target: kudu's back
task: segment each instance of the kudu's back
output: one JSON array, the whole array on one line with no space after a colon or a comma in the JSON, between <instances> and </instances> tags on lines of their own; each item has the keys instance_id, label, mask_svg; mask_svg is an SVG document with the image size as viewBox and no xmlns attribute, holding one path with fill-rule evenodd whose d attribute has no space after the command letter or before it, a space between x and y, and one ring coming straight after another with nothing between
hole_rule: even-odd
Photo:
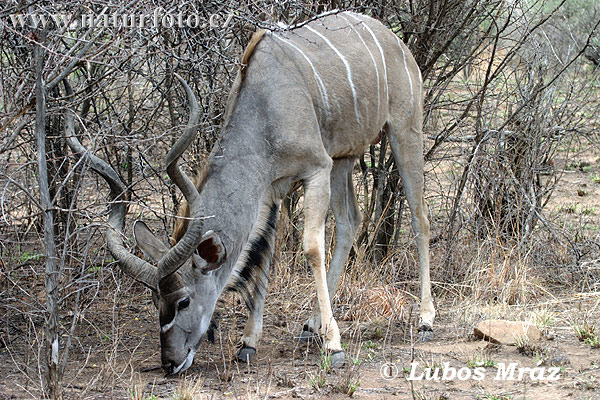
<instances>
[{"instance_id":1,"label":"kudu's back","mask_svg":"<svg viewBox=\"0 0 600 400\"><path fill-rule=\"evenodd\" d=\"M295 29L279 32L267 32L253 51L252 58L243 85L247 87L262 88L262 95L256 95L255 101L268 105L266 109L273 115L273 108L282 114L282 129L287 137L296 134L301 135L297 139L302 140L303 131L296 132L294 126L307 126L309 116L315 116L324 146L333 159L360 155L369 144L377 140L380 131L393 112L395 118L408 119L420 111L422 100L422 85L420 71L414 59L404 44L387 28L380 22L367 16L346 11L327 16Z\"/></svg>"}]
</instances>

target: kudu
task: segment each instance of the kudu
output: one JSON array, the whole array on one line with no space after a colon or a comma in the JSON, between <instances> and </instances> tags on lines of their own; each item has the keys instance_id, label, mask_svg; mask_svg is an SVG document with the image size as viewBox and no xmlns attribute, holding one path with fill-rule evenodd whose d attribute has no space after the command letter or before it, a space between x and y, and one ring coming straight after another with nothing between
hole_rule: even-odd
<instances>
[{"instance_id":1,"label":"kudu","mask_svg":"<svg viewBox=\"0 0 600 400\"><path fill-rule=\"evenodd\" d=\"M91 166L107 180L111 188L112 200L107 237L109 249L124 271L157 292L163 367L170 373L184 372L191 364L198 344L207 331L219 296L226 287L239 289L250 309L238 357L246 361L253 357L261 332L266 285L280 201L299 181L304 187L304 251L314 274L318 304L304 327L303 337L320 331L335 367L344 363L339 331L330 303L361 219L352 183L352 171L355 161L383 132L387 135L400 172L411 211L419 257L421 281L421 331L431 331L435 313L430 290L427 209L423 196L422 81L419 69L408 49L395 34L370 17L350 12L336 12L294 29L255 33L242 58L242 65L229 97L222 132L196 185L177 167L178 158L194 139L198 115L197 103L188 85L182 81L191 105L191 115L185 132L168 154L166 168L171 180L181 189L189 207L176 228L173 247L169 248L153 235L143 222L133 224L136 244L156 263L156 267L130 253L123 245L121 238L126 206L122 201L123 187L116 173L103 161L90 155ZM329 270L325 268L325 219L330 205L335 217L336 242ZM73 140L72 146L78 153L86 151Z\"/></svg>"}]
</instances>

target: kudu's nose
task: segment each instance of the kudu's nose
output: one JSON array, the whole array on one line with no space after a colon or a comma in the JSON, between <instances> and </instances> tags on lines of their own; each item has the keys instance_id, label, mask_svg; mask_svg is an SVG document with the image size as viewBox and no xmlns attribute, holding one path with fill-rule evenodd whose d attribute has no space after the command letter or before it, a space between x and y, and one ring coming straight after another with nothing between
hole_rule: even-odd
<instances>
[{"instance_id":1,"label":"kudu's nose","mask_svg":"<svg viewBox=\"0 0 600 400\"><path fill-rule=\"evenodd\" d=\"M167 374L173 374L174 371L176 367L176 365L172 363L167 363L169 364L163 364L162 366L163 368Z\"/></svg>"}]
</instances>

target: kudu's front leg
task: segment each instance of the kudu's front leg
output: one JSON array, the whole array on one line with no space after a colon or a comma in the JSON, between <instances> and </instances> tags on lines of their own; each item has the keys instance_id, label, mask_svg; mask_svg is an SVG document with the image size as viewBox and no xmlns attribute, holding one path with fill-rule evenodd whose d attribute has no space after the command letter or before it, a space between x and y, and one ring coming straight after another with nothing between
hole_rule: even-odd
<instances>
[{"instance_id":1,"label":"kudu's front leg","mask_svg":"<svg viewBox=\"0 0 600 400\"><path fill-rule=\"evenodd\" d=\"M362 219L354 190L352 178L352 171L355 161L354 157L334 160L330 182L330 205L335 218L335 236L336 240L333 253L327 273L327 282L330 299L333 299L336 290L342 273L346 264L350 250L352 246L356 232ZM312 305L312 314L304 326L299 340L306 341L313 340L320 326L321 316L317 302Z\"/></svg>"},{"instance_id":2,"label":"kudu's front leg","mask_svg":"<svg viewBox=\"0 0 600 400\"><path fill-rule=\"evenodd\" d=\"M246 363L251 361L256 355L256 348L262 334L264 307L268 281L269 268L271 260L269 260L265 266L265 274L261 274L260 279L263 281L257 286L257 290L253 297L253 307L249 313L248 319L245 326L240 348L237 353L238 360Z\"/></svg>"},{"instance_id":3,"label":"kudu's front leg","mask_svg":"<svg viewBox=\"0 0 600 400\"><path fill-rule=\"evenodd\" d=\"M256 348L262 334L264 306L267 290L269 271L273 256L276 224L280 207L280 199L267 197L261 209L257 222L249 239L249 245L246 249L245 262L244 268L250 268L255 274L255 282L249 314L245 327L240 349L237 354L238 361L250 362L256 356Z\"/></svg>"},{"instance_id":4,"label":"kudu's front leg","mask_svg":"<svg viewBox=\"0 0 600 400\"><path fill-rule=\"evenodd\" d=\"M325 349L331 354L331 365L338 368L344 364L345 355L341 348L339 328L333 316L326 277L325 260L325 220L329 206L330 188L330 167L321 169L315 174L304 182L304 203L305 223L303 240L305 253L314 275L319 306L321 313L321 327L320 332L325 339Z\"/></svg>"}]
</instances>

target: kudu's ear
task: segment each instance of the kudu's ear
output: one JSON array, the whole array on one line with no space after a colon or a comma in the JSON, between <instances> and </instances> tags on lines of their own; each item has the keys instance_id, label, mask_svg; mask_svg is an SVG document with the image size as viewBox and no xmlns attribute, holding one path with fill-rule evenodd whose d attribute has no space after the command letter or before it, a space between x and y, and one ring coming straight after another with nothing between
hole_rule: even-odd
<instances>
[{"instance_id":1,"label":"kudu's ear","mask_svg":"<svg viewBox=\"0 0 600 400\"><path fill-rule=\"evenodd\" d=\"M158 262L169 249L163 242L154 235L146 224L142 221L139 220L134 223L133 230L135 242L136 244L146 256L151 258L153 261Z\"/></svg>"},{"instance_id":2,"label":"kudu's ear","mask_svg":"<svg viewBox=\"0 0 600 400\"><path fill-rule=\"evenodd\" d=\"M226 250L219 236L214 231L207 231L202 237L200 244L197 247L198 254L204 262L201 268L204 273L217 269L225 259L226 255Z\"/></svg>"}]
</instances>

